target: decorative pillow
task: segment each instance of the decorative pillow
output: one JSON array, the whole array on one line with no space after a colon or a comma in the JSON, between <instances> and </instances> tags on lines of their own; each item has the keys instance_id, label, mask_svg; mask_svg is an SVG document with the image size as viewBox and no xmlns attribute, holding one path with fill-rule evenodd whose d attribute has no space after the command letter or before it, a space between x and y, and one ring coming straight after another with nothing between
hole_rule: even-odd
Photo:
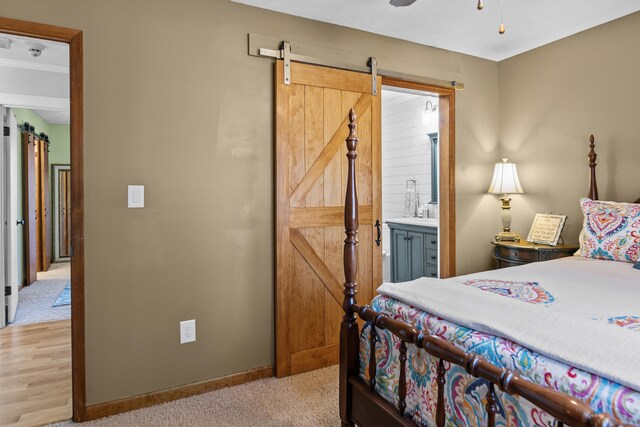
<instances>
[{"instance_id":1,"label":"decorative pillow","mask_svg":"<svg viewBox=\"0 0 640 427\"><path fill-rule=\"evenodd\" d=\"M584 257L629 262L638 262L640 255L640 204L595 201L584 197L580 202L584 217L583 228L580 238L580 256Z\"/></svg>"}]
</instances>

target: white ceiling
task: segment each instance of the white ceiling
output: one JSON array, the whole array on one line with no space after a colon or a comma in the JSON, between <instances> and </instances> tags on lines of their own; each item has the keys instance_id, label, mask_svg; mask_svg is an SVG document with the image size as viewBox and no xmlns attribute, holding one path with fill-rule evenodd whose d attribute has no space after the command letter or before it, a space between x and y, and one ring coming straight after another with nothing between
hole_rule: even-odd
<instances>
[{"instance_id":1,"label":"white ceiling","mask_svg":"<svg viewBox=\"0 0 640 427\"><path fill-rule=\"evenodd\" d=\"M10 49L6 49L0 48L0 66L9 66L26 69L40 70L63 73L69 74L69 49L68 44L64 43L18 36L0 33L0 39L10 38L12 42ZM28 45L33 43L38 43L44 46L41 56L37 57L31 56L28 50Z\"/></svg>"},{"instance_id":2,"label":"white ceiling","mask_svg":"<svg viewBox=\"0 0 640 427\"><path fill-rule=\"evenodd\" d=\"M46 121L51 124L70 124L70 111L66 110L51 110L33 109L37 114Z\"/></svg>"},{"instance_id":3,"label":"white ceiling","mask_svg":"<svg viewBox=\"0 0 640 427\"><path fill-rule=\"evenodd\" d=\"M307 18L339 25L488 59L499 61L632 13L640 11L640 0L484 0L484 10L476 10L477 0L418 0L410 6L396 8L385 0L230 0L236 2ZM501 2L503 6L503 19L506 29L505 35L498 34Z\"/></svg>"},{"instance_id":4,"label":"white ceiling","mask_svg":"<svg viewBox=\"0 0 640 427\"><path fill-rule=\"evenodd\" d=\"M11 40L10 49L0 48L0 104L11 107L29 108L35 111L48 122L54 124L70 124L69 99L69 44L4 34L0 33L0 42L7 38ZM33 43L38 43L44 47L40 56L34 58L29 52L29 46Z\"/></svg>"}]
</instances>

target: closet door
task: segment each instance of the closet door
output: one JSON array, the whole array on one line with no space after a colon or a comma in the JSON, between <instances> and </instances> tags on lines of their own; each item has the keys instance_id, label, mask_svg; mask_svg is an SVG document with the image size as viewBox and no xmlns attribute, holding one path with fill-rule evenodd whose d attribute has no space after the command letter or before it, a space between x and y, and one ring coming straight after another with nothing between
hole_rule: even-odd
<instances>
[{"instance_id":1,"label":"closet door","mask_svg":"<svg viewBox=\"0 0 640 427\"><path fill-rule=\"evenodd\" d=\"M37 235L36 230L37 219L36 194L36 181L35 140L34 135L28 132L22 132L23 168L23 202L25 269L25 284L29 285L37 280L37 248L36 239Z\"/></svg>"},{"instance_id":2,"label":"closet door","mask_svg":"<svg viewBox=\"0 0 640 427\"><path fill-rule=\"evenodd\" d=\"M357 134L359 138L357 165L357 178L360 226L359 231L358 302L369 303L382 279L382 249L374 244L376 218L381 220L380 161L380 96L371 95L371 75L291 62L291 85L283 83L283 61L276 61L276 349L276 374L281 377L338 363L340 322L344 313L342 309L344 274L343 268L344 210L347 177L346 138L348 134L348 112L353 107L357 115Z\"/></svg>"},{"instance_id":3,"label":"closet door","mask_svg":"<svg viewBox=\"0 0 640 427\"><path fill-rule=\"evenodd\" d=\"M41 174L42 171L41 166L41 146L39 137L35 137L33 141L34 149L34 160L35 182L35 188L36 234L37 271L40 272L44 271L43 252L42 254L43 244L43 229L42 224L43 212L42 208L43 204L42 179Z\"/></svg>"},{"instance_id":4,"label":"closet door","mask_svg":"<svg viewBox=\"0 0 640 427\"><path fill-rule=\"evenodd\" d=\"M51 261L52 246L51 209L51 189L49 167L48 143L43 139L39 139L39 144L40 160L39 164L40 172L40 199L41 203L40 207L41 217L40 225L41 229L41 247L42 271L48 271L50 267Z\"/></svg>"}]
</instances>

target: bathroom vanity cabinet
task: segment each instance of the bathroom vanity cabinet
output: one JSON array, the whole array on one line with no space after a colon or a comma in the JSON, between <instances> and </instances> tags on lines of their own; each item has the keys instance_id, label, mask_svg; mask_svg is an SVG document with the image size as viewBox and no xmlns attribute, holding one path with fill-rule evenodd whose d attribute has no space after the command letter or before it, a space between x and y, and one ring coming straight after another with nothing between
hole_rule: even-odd
<instances>
[{"instance_id":1,"label":"bathroom vanity cabinet","mask_svg":"<svg viewBox=\"0 0 640 427\"><path fill-rule=\"evenodd\" d=\"M391 269L391 282L400 282L412 280L421 277L438 277L438 242L437 221L407 219L396 222L392 220L385 221L390 229Z\"/></svg>"}]
</instances>

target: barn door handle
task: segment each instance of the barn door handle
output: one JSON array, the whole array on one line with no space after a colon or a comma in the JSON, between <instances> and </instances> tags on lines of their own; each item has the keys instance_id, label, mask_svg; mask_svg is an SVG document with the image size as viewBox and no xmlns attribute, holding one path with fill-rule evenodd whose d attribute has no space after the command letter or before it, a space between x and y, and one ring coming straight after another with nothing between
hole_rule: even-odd
<instances>
[{"instance_id":1,"label":"barn door handle","mask_svg":"<svg viewBox=\"0 0 640 427\"><path fill-rule=\"evenodd\" d=\"M376 245L379 247L381 243L381 225L379 219L377 219L375 225L375 226L377 230L377 237L375 240Z\"/></svg>"}]
</instances>

